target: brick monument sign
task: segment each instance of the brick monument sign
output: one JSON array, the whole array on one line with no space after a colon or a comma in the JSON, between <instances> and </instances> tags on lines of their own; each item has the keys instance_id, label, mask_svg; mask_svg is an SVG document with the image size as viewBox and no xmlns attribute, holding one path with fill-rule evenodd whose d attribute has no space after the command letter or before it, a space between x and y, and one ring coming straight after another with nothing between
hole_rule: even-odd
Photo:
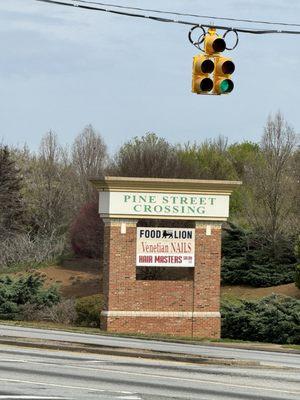
<instances>
[{"instance_id":1,"label":"brick monument sign","mask_svg":"<svg viewBox=\"0 0 300 400\"><path fill-rule=\"evenodd\" d=\"M103 288L104 296L104 306L101 316L101 327L109 332L138 333L155 333L182 336L220 338L220 270L221 248L221 224L228 219L230 194L241 182L229 181L106 177L102 180L91 180L99 192L99 213L104 222ZM167 274L176 271L176 278L170 278Z\"/></svg>"}]
</instances>

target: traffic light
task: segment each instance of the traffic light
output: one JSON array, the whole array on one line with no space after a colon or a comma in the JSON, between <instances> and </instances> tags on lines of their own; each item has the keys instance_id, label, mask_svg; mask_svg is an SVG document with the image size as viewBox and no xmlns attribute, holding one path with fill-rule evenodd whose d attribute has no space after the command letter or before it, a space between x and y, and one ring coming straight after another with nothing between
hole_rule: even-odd
<instances>
[{"instance_id":1,"label":"traffic light","mask_svg":"<svg viewBox=\"0 0 300 400\"><path fill-rule=\"evenodd\" d=\"M202 94L220 95L229 93L234 89L234 84L231 78L231 74L235 71L235 66L232 60L228 57L224 57L220 54L226 49L226 43L223 37L219 36L214 28L210 28L204 37L204 54L195 56L193 60L193 68L192 91L193 93Z\"/></svg>"},{"instance_id":2,"label":"traffic light","mask_svg":"<svg viewBox=\"0 0 300 400\"><path fill-rule=\"evenodd\" d=\"M226 45L225 41L221 36L217 35L216 30L212 28L210 28L205 36L204 41L204 52L209 55L214 55L224 51L226 49Z\"/></svg>"},{"instance_id":3,"label":"traffic light","mask_svg":"<svg viewBox=\"0 0 300 400\"><path fill-rule=\"evenodd\" d=\"M215 59L215 70L214 79L213 92L216 94L227 94L233 91L234 85L233 81L231 79L231 74L235 71L235 66L231 59L220 56L216 56Z\"/></svg>"},{"instance_id":4,"label":"traffic light","mask_svg":"<svg viewBox=\"0 0 300 400\"><path fill-rule=\"evenodd\" d=\"M214 86L213 79L209 76L214 70L215 65L212 59L205 55L198 55L193 58L193 69L192 88L192 92L199 94L211 92Z\"/></svg>"}]
</instances>

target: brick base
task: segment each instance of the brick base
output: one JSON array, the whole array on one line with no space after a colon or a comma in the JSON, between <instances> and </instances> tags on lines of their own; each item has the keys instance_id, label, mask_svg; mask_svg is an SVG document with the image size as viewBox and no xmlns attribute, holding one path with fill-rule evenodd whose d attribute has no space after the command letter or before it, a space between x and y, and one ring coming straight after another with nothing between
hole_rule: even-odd
<instances>
[{"instance_id":1,"label":"brick base","mask_svg":"<svg viewBox=\"0 0 300 400\"><path fill-rule=\"evenodd\" d=\"M207 338L213 338L217 339L220 338L220 317L196 318L168 317L113 317L101 316L101 328L109 332L128 333L153 334L162 334L176 336Z\"/></svg>"},{"instance_id":2,"label":"brick base","mask_svg":"<svg viewBox=\"0 0 300 400\"><path fill-rule=\"evenodd\" d=\"M104 302L101 320L101 328L110 332L153 334L161 334L178 336L206 338L220 338L220 316L219 311L220 293L221 225L213 222L206 222L202 224L195 223L195 263L193 280L182 281L136 280L136 222L126 221L126 233L122 233L121 221L110 220L105 222L103 284Z\"/></svg>"}]
</instances>

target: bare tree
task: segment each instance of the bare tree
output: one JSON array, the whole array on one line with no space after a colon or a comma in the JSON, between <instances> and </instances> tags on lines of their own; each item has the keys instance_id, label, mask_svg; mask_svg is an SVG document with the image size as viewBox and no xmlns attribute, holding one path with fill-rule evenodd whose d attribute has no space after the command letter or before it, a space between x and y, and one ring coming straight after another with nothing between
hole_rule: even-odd
<instances>
[{"instance_id":1,"label":"bare tree","mask_svg":"<svg viewBox=\"0 0 300 400\"><path fill-rule=\"evenodd\" d=\"M295 185L297 185L291 170L293 157L296 144L296 137L295 133L285 120L282 114L279 112L273 117L269 117L265 128L260 147L261 151L249 170L247 178L248 188L247 192L248 214L252 223L264 233L266 237L270 242L274 257L276 255L278 246L277 242L282 235L297 229L295 223L293 210L296 199Z\"/></svg>"},{"instance_id":2,"label":"bare tree","mask_svg":"<svg viewBox=\"0 0 300 400\"><path fill-rule=\"evenodd\" d=\"M294 184L293 192L294 192L295 201L293 204L293 211L296 227L297 225L300 231L300 147L299 145L296 151L295 151L292 159L291 168L291 176L293 180Z\"/></svg>"},{"instance_id":3,"label":"bare tree","mask_svg":"<svg viewBox=\"0 0 300 400\"><path fill-rule=\"evenodd\" d=\"M149 133L140 138L136 137L130 141L124 144L116 155L109 169L109 173L120 176L137 177L172 178L177 178L180 170L180 163L176 147L171 145L164 139L159 137L153 133Z\"/></svg>"},{"instance_id":4,"label":"bare tree","mask_svg":"<svg viewBox=\"0 0 300 400\"><path fill-rule=\"evenodd\" d=\"M181 177L185 178L208 179L236 179L236 173L233 164L228 155L228 139L219 135L216 139L206 140L199 144L190 145L189 143L184 146L178 146L178 153L180 157L181 169Z\"/></svg>"},{"instance_id":5,"label":"bare tree","mask_svg":"<svg viewBox=\"0 0 300 400\"><path fill-rule=\"evenodd\" d=\"M29 200L31 219L31 224L39 231L46 234L52 234L55 230L60 231L65 230L66 226L69 222L73 213L72 209L74 205L72 187L72 169L68 157L68 153L59 145L56 134L50 130L42 139L38 155L32 155L30 163L30 173L27 183L27 196Z\"/></svg>"},{"instance_id":6,"label":"bare tree","mask_svg":"<svg viewBox=\"0 0 300 400\"><path fill-rule=\"evenodd\" d=\"M107 148L101 136L94 129L90 124L76 137L72 147L72 163L79 187L81 198L81 203L94 199L95 191L89 182L89 178L94 177L99 177L103 176L105 167L106 167L108 158L107 152Z\"/></svg>"}]
</instances>

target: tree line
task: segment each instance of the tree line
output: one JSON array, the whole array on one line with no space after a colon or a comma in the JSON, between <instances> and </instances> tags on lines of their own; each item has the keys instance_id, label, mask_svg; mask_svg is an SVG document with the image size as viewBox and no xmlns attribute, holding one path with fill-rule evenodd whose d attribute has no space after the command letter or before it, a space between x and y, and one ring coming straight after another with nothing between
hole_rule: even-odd
<instances>
[{"instance_id":1,"label":"tree line","mask_svg":"<svg viewBox=\"0 0 300 400\"><path fill-rule=\"evenodd\" d=\"M22 263L40 263L55 257L68 249L72 240L72 227L77 224L78 232L78 215L82 215L87 219L97 218L96 211L97 195L88 178L109 175L117 176L233 180L243 180L243 186L234 192L231 201L230 222L258 235L258 243L266 248L273 259L280 258L283 251L293 252L293 246L299 233L300 211L300 161L299 138L280 112L268 118L259 143L248 141L229 143L227 138L206 139L196 143L172 144L153 133L148 133L141 137L135 137L126 143L113 155L109 155L103 137L90 125L83 129L70 146L62 146L56 134L52 130L43 136L38 151L32 151L26 146L21 148L0 144L0 268Z\"/></svg>"}]
</instances>

